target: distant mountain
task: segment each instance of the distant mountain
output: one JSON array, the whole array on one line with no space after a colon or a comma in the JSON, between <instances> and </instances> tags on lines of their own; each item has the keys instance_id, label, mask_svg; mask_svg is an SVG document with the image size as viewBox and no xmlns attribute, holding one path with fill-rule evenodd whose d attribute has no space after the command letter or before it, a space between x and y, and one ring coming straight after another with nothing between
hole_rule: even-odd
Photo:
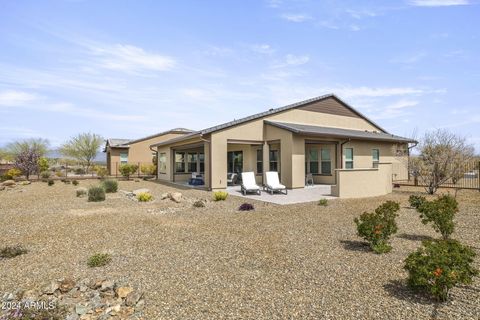
<instances>
[{"instance_id":1,"label":"distant mountain","mask_svg":"<svg viewBox=\"0 0 480 320\"><path fill-rule=\"evenodd\" d=\"M58 149L48 150L46 157L49 158L56 159L67 158L60 153ZM106 153L99 151L96 156L94 160L94 162L102 163L106 163Z\"/></svg>"}]
</instances>

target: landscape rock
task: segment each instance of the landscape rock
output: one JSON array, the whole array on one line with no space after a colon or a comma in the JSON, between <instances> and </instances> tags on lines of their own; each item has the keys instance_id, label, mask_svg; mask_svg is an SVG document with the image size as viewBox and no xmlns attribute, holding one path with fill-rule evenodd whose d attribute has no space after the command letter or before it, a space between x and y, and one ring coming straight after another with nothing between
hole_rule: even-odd
<instances>
[{"instance_id":1,"label":"landscape rock","mask_svg":"<svg viewBox=\"0 0 480 320\"><path fill-rule=\"evenodd\" d=\"M133 288L131 287L119 287L116 292L118 297L121 298L126 298L133 290Z\"/></svg>"},{"instance_id":2,"label":"landscape rock","mask_svg":"<svg viewBox=\"0 0 480 320\"><path fill-rule=\"evenodd\" d=\"M0 186L0 191L4 190L5 188L5 186L1 185Z\"/></svg>"},{"instance_id":3,"label":"landscape rock","mask_svg":"<svg viewBox=\"0 0 480 320\"><path fill-rule=\"evenodd\" d=\"M126 298L125 303L128 306L135 306L140 299L141 299L143 294L139 291L134 291L129 294L128 294Z\"/></svg>"},{"instance_id":4,"label":"landscape rock","mask_svg":"<svg viewBox=\"0 0 480 320\"><path fill-rule=\"evenodd\" d=\"M105 280L107 281L103 281L101 285L101 291L106 291L113 290L115 285L115 282L110 280Z\"/></svg>"},{"instance_id":5,"label":"landscape rock","mask_svg":"<svg viewBox=\"0 0 480 320\"><path fill-rule=\"evenodd\" d=\"M44 294L50 295L54 294L57 289L59 289L59 286L57 282L52 282L44 288L43 291Z\"/></svg>"},{"instance_id":6,"label":"landscape rock","mask_svg":"<svg viewBox=\"0 0 480 320\"><path fill-rule=\"evenodd\" d=\"M20 184L23 185L30 185L31 183L31 181L27 180L23 181L21 181Z\"/></svg>"},{"instance_id":7,"label":"landscape rock","mask_svg":"<svg viewBox=\"0 0 480 320\"><path fill-rule=\"evenodd\" d=\"M163 193L161 196L161 200L168 199L169 197L169 193Z\"/></svg>"},{"instance_id":8,"label":"landscape rock","mask_svg":"<svg viewBox=\"0 0 480 320\"><path fill-rule=\"evenodd\" d=\"M150 190L146 188L141 188L139 189L133 190L132 192L135 197L139 195L141 193L150 193Z\"/></svg>"},{"instance_id":9,"label":"landscape rock","mask_svg":"<svg viewBox=\"0 0 480 320\"><path fill-rule=\"evenodd\" d=\"M75 287L75 281L72 279L64 279L66 280L62 280L59 284L59 290L63 293L65 293L71 290Z\"/></svg>"},{"instance_id":10,"label":"landscape rock","mask_svg":"<svg viewBox=\"0 0 480 320\"><path fill-rule=\"evenodd\" d=\"M5 181L0 185L5 186L15 186L15 184L16 184L14 180L7 180Z\"/></svg>"},{"instance_id":11,"label":"landscape rock","mask_svg":"<svg viewBox=\"0 0 480 320\"><path fill-rule=\"evenodd\" d=\"M182 200L182 193L178 192L173 192L169 194L170 199L175 202L178 203L180 203Z\"/></svg>"}]
</instances>

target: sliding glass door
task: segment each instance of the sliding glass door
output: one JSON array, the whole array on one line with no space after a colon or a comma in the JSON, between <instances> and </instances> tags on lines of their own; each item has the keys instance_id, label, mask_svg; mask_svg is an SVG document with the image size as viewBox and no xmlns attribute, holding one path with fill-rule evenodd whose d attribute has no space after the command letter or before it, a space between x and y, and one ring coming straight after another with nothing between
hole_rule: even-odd
<instances>
[{"instance_id":1,"label":"sliding glass door","mask_svg":"<svg viewBox=\"0 0 480 320\"><path fill-rule=\"evenodd\" d=\"M232 151L227 153L227 165L228 173L236 173L240 175L243 171L243 152L241 151Z\"/></svg>"}]
</instances>

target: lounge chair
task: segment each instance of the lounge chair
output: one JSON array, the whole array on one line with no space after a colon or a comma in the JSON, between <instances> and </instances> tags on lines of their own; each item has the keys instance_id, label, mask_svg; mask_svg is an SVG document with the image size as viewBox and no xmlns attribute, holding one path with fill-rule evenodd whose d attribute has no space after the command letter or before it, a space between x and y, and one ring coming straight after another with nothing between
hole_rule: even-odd
<instances>
[{"instance_id":1,"label":"lounge chair","mask_svg":"<svg viewBox=\"0 0 480 320\"><path fill-rule=\"evenodd\" d=\"M242 179L241 190L243 195L254 192L258 195L262 194L261 193L261 188L256 184L254 172L243 172L242 175Z\"/></svg>"},{"instance_id":2,"label":"lounge chair","mask_svg":"<svg viewBox=\"0 0 480 320\"><path fill-rule=\"evenodd\" d=\"M268 192L270 192L273 196L273 193L278 191L279 192L285 191L285 195L287 194L287 190L285 186L280 183L279 180L278 172L274 171L268 171L270 172L266 172L266 181L265 185Z\"/></svg>"},{"instance_id":3,"label":"lounge chair","mask_svg":"<svg viewBox=\"0 0 480 320\"><path fill-rule=\"evenodd\" d=\"M237 179L238 177L236 173L228 173L227 176L227 185L235 185L237 183Z\"/></svg>"}]
</instances>

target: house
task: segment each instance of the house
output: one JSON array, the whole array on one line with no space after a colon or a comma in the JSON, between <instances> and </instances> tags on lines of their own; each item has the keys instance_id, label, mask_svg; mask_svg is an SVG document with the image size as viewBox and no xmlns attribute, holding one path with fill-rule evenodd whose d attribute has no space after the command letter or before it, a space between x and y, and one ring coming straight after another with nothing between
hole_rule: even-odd
<instances>
[{"instance_id":1,"label":"house","mask_svg":"<svg viewBox=\"0 0 480 320\"><path fill-rule=\"evenodd\" d=\"M357 197L381 195L391 192L392 180L407 179L408 144L416 141L391 134L333 94L329 94L264 112L233 121L152 144L158 153L158 179L175 183L186 184L194 172L204 175L205 187L211 190L227 188L227 174L248 171L255 171L257 183L262 184L266 171L277 171L283 184L292 189L305 187L306 176L312 177L315 184L331 184L333 194L342 197Z\"/></svg>"},{"instance_id":2,"label":"house","mask_svg":"<svg viewBox=\"0 0 480 320\"><path fill-rule=\"evenodd\" d=\"M146 164L152 164L155 156L156 152L150 148L150 145L188 134L193 132L191 130L183 128L177 128L170 130L134 140L135 139L107 139L105 146L103 151L106 153L107 170L110 175L114 175L118 174L118 168L121 164L130 163L139 165Z\"/></svg>"}]
</instances>

